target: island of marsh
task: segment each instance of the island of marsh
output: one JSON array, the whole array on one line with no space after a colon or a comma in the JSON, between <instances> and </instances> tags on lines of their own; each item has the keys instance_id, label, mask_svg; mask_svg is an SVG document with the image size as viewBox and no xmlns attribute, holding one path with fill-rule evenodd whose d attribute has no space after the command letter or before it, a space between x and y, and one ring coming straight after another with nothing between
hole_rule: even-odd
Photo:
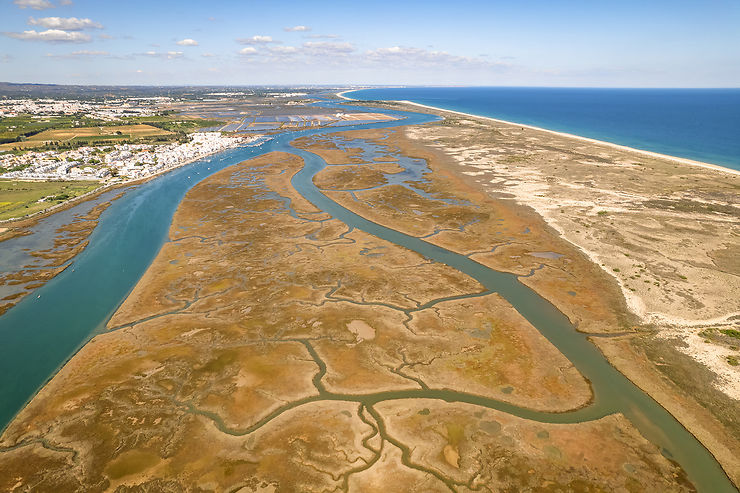
<instances>
[{"instance_id":1,"label":"island of marsh","mask_svg":"<svg viewBox=\"0 0 740 493\"><path fill-rule=\"evenodd\" d=\"M0 257L0 264L2 272L0 276L0 316L26 296L69 267L76 256L86 248L89 237L97 226L100 216L123 192L102 189L80 200L79 204L73 205L68 202L63 206L65 210L63 214L50 214L48 223L40 224L37 217L9 222L7 227L0 228L0 242L23 242L24 246L19 253L17 244L10 247L10 257ZM34 237L35 233L41 237L28 241L24 240ZM58 198L57 203L63 203L62 198ZM0 243L3 247L8 244Z\"/></svg>"},{"instance_id":2,"label":"island of marsh","mask_svg":"<svg viewBox=\"0 0 740 493\"><path fill-rule=\"evenodd\" d=\"M445 392L497 406L499 402L550 413L577 410L591 402L590 386L569 361L501 297L462 273L406 249L351 228L315 208L292 188L291 179L304 163L292 154L272 153L219 172L192 188L173 218L169 239L148 271L109 323L109 331L94 338L68 363L6 429L0 442L1 485L32 484L74 489L159 488L197 485L203 488L290 491L350 490L355 491L394 491L387 477L399 477L399 491L439 491L537 487L544 484L557 488L692 490L680 468L668 461L619 414L587 423L547 424L515 417L482 405L450 404L432 396Z\"/></svg>"},{"instance_id":3,"label":"island of marsh","mask_svg":"<svg viewBox=\"0 0 740 493\"><path fill-rule=\"evenodd\" d=\"M438 111L445 119L436 124L408 127L398 139L407 153L436 153L438 159L429 161L443 172L447 170L500 203L512 202L536 212L533 217L544 219L547 228L599 270L587 282L600 277L608 290L587 288L619 311L622 324L604 319L622 337L598 337L593 339L614 365L680 419L720 460L733 478L740 479L740 407L740 367L736 363L740 346L728 333L738 330L740 279L737 238L740 221L739 179L735 172L680 163L668 157L651 156L502 122ZM567 252L542 245L530 249L531 226L522 224L493 244L494 252L479 251L472 257L500 269L523 273L532 268L536 251ZM404 214L382 196L382 188L334 195L345 205L395 227L426 234L411 209ZM579 321L587 311L574 305L584 289L551 291L535 284L536 275L523 280L555 304L586 332L598 331ZM354 159L358 141L351 133L337 142L346 149L345 163ZM428 239L445 235L462 236L454 226ZM558 259L545 259L545 265L572 260L568 253ZM380 144L384 136L364 135ZM390 109L409 108L401 104L389 104ZM576 275L571 281L579 284L584 277ZM558 276L547 276L546 284L551 284Z\"/></svg>"}]
</instances>

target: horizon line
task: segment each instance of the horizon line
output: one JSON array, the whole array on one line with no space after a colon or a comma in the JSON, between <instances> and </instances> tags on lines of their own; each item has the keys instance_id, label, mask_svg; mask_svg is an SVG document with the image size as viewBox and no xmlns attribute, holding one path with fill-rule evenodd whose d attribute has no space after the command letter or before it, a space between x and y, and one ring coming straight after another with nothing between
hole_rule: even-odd
<instances>
[{"instance_id":1,"label":"horizon line","mask_svg":"<svg viewBox=\"0 0 740 493\"><path fill-rule=\"evenodd\" d=\"M740 90L740 85L736 86L668 86L662 87L652 86L571 86L535 85L480 85L450 84L359 84L355 83L335 84L328 83L322 84L301 84L279 83L253 84L120 84L100 83L102 84L89 83L79 84L65 83L19 82L0 81L0 84L20 86L25 85L48 86L93 87L126 88L146 87L157 88L186 88L190 87L213 88L219 87L242 88L250 88L281 87L298 88L302 87L309 88L354 88L354 90L376 88L526 88L549 89L618 89L651 90Z\"/></svg>"}]
</instances>

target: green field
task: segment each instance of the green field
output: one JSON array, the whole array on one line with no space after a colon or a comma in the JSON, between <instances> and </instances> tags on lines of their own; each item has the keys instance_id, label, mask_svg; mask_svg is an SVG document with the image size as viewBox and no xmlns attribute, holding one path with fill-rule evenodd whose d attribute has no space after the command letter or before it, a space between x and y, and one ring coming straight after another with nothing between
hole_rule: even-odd
<instances>
[{"instance_id":1,"label":"green field","mask_svg":"<svg viewBox=\"0 0 740 493\"><path fill-rule=\"evenodd\" d=\"M164 114L144 117L125 117L115 121L105 121L79 116L51 116L39 118L27 114L14 117L0 118L0 150L9 151L21 151L33 148L37 150L52 150L58 148L60 142L62 148L73 148L83 145L92 145L122 142L140 143L166 142L186 139L185 135L198 129L223 124L221 121L197 118L164 112Z\"/></svg>"},{"instance_id":2,"label":"green field","mask_svg":"<svg viewBox=\"0 0 740 493\"><path fill-rule=\"evenodd\" d=\"M151 125L159 128L173 132L193 132L203 128L218 126L225 124L225 121L206 119L168 113L160 115L141 117L133 117L125 118L122 120L134 123Z\"/></svg>"},{"instance_id":3,"label":"green field","mask_svg":"<svg viewBox=\"0 0 740 493\"><path fill-rule=\"evenodd\" d=\"M52 205L60 203L83 194L99 187L101 183L93 181L60 181L38 182L0 179L0 220L16 218L42 210ZM43 197L50 197L42 202L37 202Z\"/></svg>"},{"instance_id":4,"label":"green field","mask_svg":"<svg viewBox=\"0 0 740 493\"><path fill-rule=\"evenodd\" d=\"M20 142L0 144L0 150L59 147L64 148L74 148L83 145L97 145L120 142L137 142L157 140L166 141L171 141L185 135L183 132L176 134L160 128L144 124L128 124L126 125L108 125L104 126L49 129L31 136Z\"/></svg>"},{"instance_id":5,"label":"green field","mask_svg":"<svg viewBox=\"0 0 740 493\"><path fill-rule=\"evenodd\" d=\"M0 144L14 142L27 138L49 129L76 128L92 126L102 126L112 124L109 122L85 117L71 116L60 116L36 117L29 115L20 115L13 117L8 117L0 118Z\"/></svg>"}]
</instances>

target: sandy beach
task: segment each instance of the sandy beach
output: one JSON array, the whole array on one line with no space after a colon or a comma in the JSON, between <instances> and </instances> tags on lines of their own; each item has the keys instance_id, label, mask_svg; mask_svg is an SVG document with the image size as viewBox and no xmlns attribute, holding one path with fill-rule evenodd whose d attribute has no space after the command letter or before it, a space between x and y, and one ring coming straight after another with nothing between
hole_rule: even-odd
<instances>
[{"instance_id":1,"label":"sandy beach","mask_svg":"<svg viewBox=\"0 0 740 493\"><path fill-rule=\"evenodd\" d=\"M740 286L736 239L739 214L737 188L739 173L726 168L500 120L418 105L446 118L436 124L404 127L406 138L445 154L451 161L450 168L474 183L477 188L506 203L511 200L536 213L562 238L574 246L616 284L629 311L635 317L623 327L623 337L594 337L594 341L609 357L610 362L684 422L731 471L736 471L734 431L738 429L734 417L740 397L736 338L738 306ZM492 267L526 276L534 267L531 250L533 228L521 225L493 244L495 253L481 249L473 258ZM559 300L539 285L540 293L569 315L576 297ZM613 296L581 284L569 293L592 292L607 300ZM407 111L413 104L403 101L381 107ZM583 321L578 328L590 333L596 329ZM488 245L481 234L470 234L483 244ZM345 202L345 207L357 206L356 198ZM559 274L555 268L545 277L556 278ZM575 257L565 254L568 267ZM540 247L563 255L566 251ZM375 207L362 214L375 214ZM413 235L429 234L421 230ZM528 276L522 282L534 281Z\"/></svg>"},{"instance_id":2,"label":"sandy beach","mask_svg":"<svg viewBox=\"0 0 740 493\"><path fill-rule=\"evenodd\" d=\"M616 281L631 312L639 318L640 325L656 329L662 338L679 341L680 350L711 370L719 378L713 384L735 400L739 399L737 367L729 363L736 356L732 344L707 344L706 328L732 329L740 310L733 295L740 287L733 258L733 232L737 223L732 187L740 173L723 167L636 149L490 118L435 109L441 113L470 118L448 126L408 130L409 135L446 153L460 165L460 171L494 194L503 193L537 212L564 238L572 243ZM489 122L507 135L507 144L488 136L483 129ZM635 154L650 157L649 163L637 165L629 158Z\"/></svg>"},{"instance_id":3,"label":"sandy beach","mask_svg":"<svg viewBox=\"0 0 740 493\"><path fill-rule=\"evenodd\" d=\"M701 167L740 176L740 171L731 169L718 165L654 152L581 136L530 125L463 112L418 103L406 100L399 100L394 102L396 102L436 111L445 112L467 117L476 118L498 123L510 125L522 128L550 133L550 134L595 144L608 146L615 149L637 153L641 155L656 158L665 159L684 164ZM360 101L344 95L349 92L353 92L356 90L349 90L335 94L340 98L349 101Z\"/></svg>"},{"instance_id":4,"label":"sandy beach","mask_svg":"<svg viewBox=\"0 0 740 493\"><path fill-rule=\"evenodd\" d=\"M707 344L706 328L735 328L739 309L731 294L740 288L732 261L723 259L733 248L732 232L736 223L731 187L740 172L721 166L629 147L538 127L405 101L395 101L401 104L431 110L439 114L472 119L457 121L461 132L441 129L407 130L410 135L448 154L461 166L460 171L493 193L504 192L537 212L553 228L616 281L631 312L638 317L640 324L658 329L661 338L680 342L681 350L711 370L719 379L713 384L731 398L740 399L737 367L727 363L736 357L732 345ZM589 159L576 159L579 169L557 171L559 162L568 166L567 147L592 155ZM479 132L489 123L512 139L508 148ZM563 151L543 160L541 152L528 149L530 144L545 141ZM645 166L635 166L629 157L634 154L650 158L649 175ZM714 213L712 207L725 207L723 215ZM598 221L599 215L611 218L607 221ZM595 159L607 160L600 165ZM526 164L532 159L538 164ZM340 97L350 100L343 92ZM688 166L682 170L675 165Z\"/></svg>"}]
</instances>

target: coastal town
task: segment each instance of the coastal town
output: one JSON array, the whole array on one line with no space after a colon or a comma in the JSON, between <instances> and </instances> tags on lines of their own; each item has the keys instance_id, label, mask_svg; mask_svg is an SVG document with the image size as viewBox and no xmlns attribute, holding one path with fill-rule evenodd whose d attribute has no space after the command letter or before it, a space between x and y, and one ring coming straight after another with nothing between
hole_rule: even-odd
<instances>
[{"instance_id":1,"label":"coastal town","mask_svg":"<svg viewBox=\"0 0 740 493\"><path fill-rule=\"evenodd\" d=\"M147 97L145 98L118 98L105 100L101 102L70 99L32 98L18 98L0 99L0 118L15 117L22 115L33 115L39 118L51 115L71 115L84 114L89 117L110 121L126 116L150 116L156 113L155 105L170 102L173 98L165 97Z\"/></svg>"},{"instance_id":2,"label":"coastal town","mask_svg":"<svg viewBox=\"0 0 740 493\"><path fill-rule=\"evenodd\" d=\"M162 110L162 105L172 104L173 98L164 96L141 97L108 97L88 100L73 98L14 98L0 99L0 119L3 123L0 133L0 179L45 181L86 180L110 183L145 178L224 150L241 145L263 141L263 134L237 135L225 134L205 128L220 121L191 118L182 118Z\"/></svg>"},{"instance_id":3,"label":"coastal town","mask_svg":"<svg viewBox=\"0 0 740 493\"><path fill-rule=\"evenodd\" d=\"M109 88L81 88L70 86L39 87L20 85L0 96L0 220L5 222L31 216L58 207L100 187L116 185L148 178L219 152L241 146L255 146L273 138L275 134L314 128L369 124L397 119L391 115L354 108L327 110L314 106L307 96L320 90L297 91L293 89L257 88L246 91L239 89L215 91L211 88L170 88L159 90L148 88L126 88L113 91Z\"/></svg>"},{"instance_id":4,"label":"coastal town","mask_svg":"<svg viewBox=\"0 0 740 493\"><path fill-rule=\"evenodd\" d=\"M61 152L55 151L30 152L20 155L10 153L0 156L0 171L6 170L2 178L24 180L88 180L123 181L148 177L185 164L197 159L241 145L258 143L264 141L264 135L234 136L224 136L219 132L195 132L189 135L190 141L185 143L151 144L121 144L101 147L87 146Z\"/></svg>"},{"instance_id":5,"label":"coastal town","mask_svg":"<svg viewBox=\"0 0 740 493\"><path fill-rule=\"evenodd\" d=\"M385 114L355 110L339 111L326 111L311 105L307 92L269 89L245 91L214 92L205 88L199 91L192 88L168 97L159 92L110 93L102 89L79 94L71 89L56 98L35 96L36 87L0 98L0 179L43 180L121 180L142 178L231 147L262 141L277 132L312 128L364 124L396 119ZM29 97L19 97L26 91Z\"/></svg>"}]
</instances>

